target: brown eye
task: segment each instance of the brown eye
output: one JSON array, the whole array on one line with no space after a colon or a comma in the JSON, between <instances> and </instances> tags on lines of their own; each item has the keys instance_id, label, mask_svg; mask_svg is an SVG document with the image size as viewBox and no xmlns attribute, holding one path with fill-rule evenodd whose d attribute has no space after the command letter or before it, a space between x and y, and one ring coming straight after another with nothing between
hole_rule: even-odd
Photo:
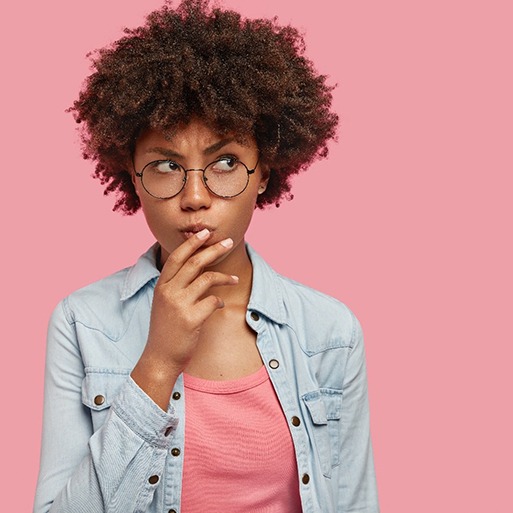
<instances>
[{"instance_id":1,"label":"brown eye","mask_svg":"<svg viewBox=\"0 0 513 513\"><path fill-rule=\"evenodd\" d=\"M181 169L180 165L175 162L166 160L164 161L156 161L152 163L148 166L151 170L157 173L165 174L180 173Z\"/></svg>"},{"instance_id":2,"label":"brown eye","mask_svg":"<svg viewBox=\"0 0 513 513\"><path fill-rule=\"evenodd\" d=\"M241 165L240 161L234 157L223 157L209 166L214 172L221 173L229 173L237 170Z\"/></svg>"}]
</instances>

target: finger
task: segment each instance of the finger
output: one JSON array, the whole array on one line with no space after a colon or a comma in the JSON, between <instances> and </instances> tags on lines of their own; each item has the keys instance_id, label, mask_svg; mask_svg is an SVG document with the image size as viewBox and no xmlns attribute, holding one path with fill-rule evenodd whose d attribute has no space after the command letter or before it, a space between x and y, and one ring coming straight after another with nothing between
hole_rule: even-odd
<instances>
[{"instance_id":1,"label":"finger","mask_svg":"<svg viewBox=\"0 0 513 513\"><path fill-rule=\"evenodd\" d=\"M233 240L229 238L202 249L191 256L188 259L176 273L172 280L175 285L180 288L187 288L197 277L203 273L204 269L211 265L230 250L233 246Z\"/></svg>"},{"instance_id":2,"label":"finger","mask_svg":"<svg viewBox=\"0 0 513 513\"><path fill-rule=\"evenodd\" d=\"M223 300L219 297L214 295L210 295L197 303L194 310L197 322L200 324L204 322L216 311L220 309L224 308L224 304Z\"/></svg>"},{"instance_id":3,"label":"finger","mask_svg":"<svg viewBox=\"0 0 513 513\"><path fill-rule=\"evenodd\" d=\"M222 286L234 285L238 284L239 280L238 276L233 276L218 272L208 271L200 274L187 288L190 299L195 298L195 300L205 296L211 288Z\"/></svg>"},{"instance_id":4,"label":"finger","mask_svg":"<svg viewBox=\"0 0 513 513\"><path fill-rule=\"evenodd\" d=\"M171 253L163 266L160 277L160 282L166 282L173 278L185 263L210 237L211 233L207 228L190 237Z\"/></svg>"}]
</instances>

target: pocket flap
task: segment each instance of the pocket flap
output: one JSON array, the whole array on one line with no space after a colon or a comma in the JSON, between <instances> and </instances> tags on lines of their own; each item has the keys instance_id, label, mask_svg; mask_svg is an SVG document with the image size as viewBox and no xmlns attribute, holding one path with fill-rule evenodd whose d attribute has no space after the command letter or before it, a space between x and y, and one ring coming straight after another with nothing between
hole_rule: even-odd
<instances>
[{"instance_id":1,"label":"pocket flap","mask_svg":"<svg viewBox=\"0 0 513 513\"><path fill-rule=\"evenodd\" d=\"M333 389L320 389L320 390L308 393L303 396L303 399L307 407L314 424L319 425L327 424L327 420L335 420L340 419L341 414L342 396L342 391Z\"/></svg>"},{"instance_id":2,"label":"pocket flap","mask_svg":"<svg viewBox=\"0 0 513 513\"><path fill-rule=\"evenodd\" d=\"M305 403L307 407L311 417L314 424L320 425L327 424L327 415L325 406L323 400L319 397L314 399L315 398L307 399L305 396Z\"/></svg>"},{"instance_id":3,"label":"pocket flap","mask_svg":"<svg viewBox=\"0 0 513 513\"><path fill-rule=\"evenodd\" d=\"M110 370L85 368L86 375L82 383L82 403L91 409L97 411L103 410L110 407L114 399L122 386L126 381L131 370Z\"/></svg>"}]
</instances>

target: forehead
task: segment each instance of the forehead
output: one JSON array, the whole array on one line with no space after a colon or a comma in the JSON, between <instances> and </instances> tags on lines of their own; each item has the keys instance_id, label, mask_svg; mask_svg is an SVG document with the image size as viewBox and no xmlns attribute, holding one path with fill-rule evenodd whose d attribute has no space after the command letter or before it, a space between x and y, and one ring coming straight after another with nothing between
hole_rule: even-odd
<instances>
[{"instance_id":1,"label":"forehead","mask_svg":"<svg viewBox=\"0 0 513 513\"><path fill-rule=\"evenodd\" d=\"M220 129L210 126L198 119L194 119L186 124L181 124L171 127L163 129L150 128L142 132L136 142L136 147L141 147L157 145L162 147L192 149L198 148L203 149L217 146L218 145L234 144L251 149L256 148L256 142L254 138L251 134L243 134L232 131L228 129Z\"/></svg>"}]
</instances>

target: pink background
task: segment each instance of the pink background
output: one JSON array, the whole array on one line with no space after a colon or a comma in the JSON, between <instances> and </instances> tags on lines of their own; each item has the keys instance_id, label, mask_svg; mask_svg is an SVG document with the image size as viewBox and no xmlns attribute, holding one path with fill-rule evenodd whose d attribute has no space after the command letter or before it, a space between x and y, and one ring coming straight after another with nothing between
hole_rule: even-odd
<instances>
[{"instance_id":1,"label":"pink background","mask_svg":"<svg viewBox=\"0 0 513 513\"><path fill-rule=\"evenodd\" d=\"M513 254L511 237L513 151L512 14L509 1L351 1L225 0L249 16L273 16L305 29L309 56L337 87L334 106L342 118L339 142L331 145L331 156L295 181L295 199L279 208L257 213L248 238L277 270L341 299L359 315L366 335L373 436L382 512L395 513L513 511L511 492L512 440L511 399ZM141 215L131 218L111 213L113 198L103 198L100 184L89 177L93 169L82 159L73 120L64 111L73 101L89 68L84 54L120 36L122 26L138 24L160 1L94 0L80 1L10 2L2 11L2 136L3 330L1 386L4 398L2 430L2 510L30 511L38 467L46 322L57 300L77 288L129 264L152 242Z\"/></svg>"}]
</instances>

